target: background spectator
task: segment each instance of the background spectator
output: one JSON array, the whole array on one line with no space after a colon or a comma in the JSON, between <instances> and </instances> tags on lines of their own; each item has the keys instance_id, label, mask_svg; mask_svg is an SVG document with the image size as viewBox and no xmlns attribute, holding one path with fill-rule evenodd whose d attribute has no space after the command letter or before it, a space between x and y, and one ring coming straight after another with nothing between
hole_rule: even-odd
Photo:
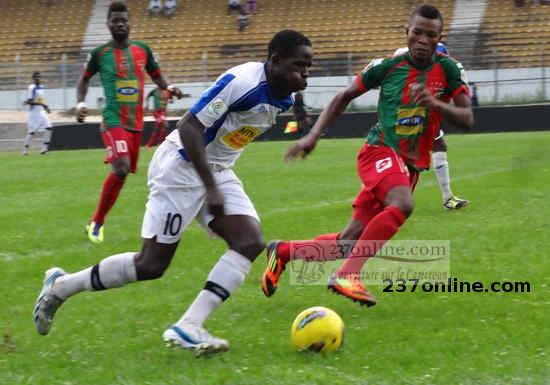
<instances>
[{"instance_id":1,"label":"background spectator","mask_svg":"<svg viewBox=\"0 0 550 385\"><path fill-rule=\"evenodd\" d=\"M150 0L149 2L148 11L150 15L158 15L162 12L163 6L161 0Z\"/></svg>"},{"instance_id":2,"label":"background spectator","mask_svg":"<svg viewBox=\"0 0 550 385\"><path fill-rule=\"evenodd\" d=\"M168 17L174 16L172 15L174 14L176 7L176 0L165 0L164 7L164 15Z\"/></svg>"},{"instance_id":3,"label":"background spectator","mask_svg":"<svg viewBox=\"0 0 550 385\"><path fill-rule=\"evenodd\" d=\"M240 32L244 31L244 30L249 24L249 16L241 7L241 12L240 10L237 22L238 20L238 28Z\"/></svg>"},{"instance_id":4,"label":"background spectator","mask_svg":"<svg viewBox=\"0 0 550 385\"><path fill-rule=\"evenodd\" d=\"M228 15L232 13L235 10L240 13L242 12L242 8L240 2L240 0L228 0L228 9L227 13Z\"/></svg>"},{"instance_id":5,"label":"background spectator","mask_svg":"<svg viewBox=\"0 0 550 385\"><path fill-rule=\"evenodd\" d=\"M250 14L254 13L257 9L257 1L255 0L247 0L246 5L246 10L248 14Z\"/></svg>"}]
</instances>

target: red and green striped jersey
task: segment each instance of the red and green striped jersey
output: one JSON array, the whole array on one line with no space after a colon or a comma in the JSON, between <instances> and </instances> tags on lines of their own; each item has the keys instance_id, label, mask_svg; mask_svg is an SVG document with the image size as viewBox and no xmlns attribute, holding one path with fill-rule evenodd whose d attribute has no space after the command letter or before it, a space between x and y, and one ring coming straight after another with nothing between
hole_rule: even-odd
<instances>
[{"instance_id":1,"label":"red and green striped jersey","mask_svg":"<svg viewBox=\"0 0 550 385\"><path fill-rule=\"evenodd\" d=\"M434 61L429 67L422 69L415 68L412 63L408 52L395 57L374 60L357 75L356 81L359 88L365 92L369 89L380 87L380 93L377 110L378 116L378 122L370 130L367 136L367 143L377 145L382 145L394 148L407 164L417 170L428 169L430 164L430 153L432 149L434 139L439 132L443 116L439 112L416 104L411 94L411 86L415 83L423 83L436 97L447 102L463 91L469 95L469 89L461 76L461 72L455 60L445 55L436 54Z\"/></svg>"},{"instance_id":2,"label":"red and green striped jersey","mask_svg":"<svg viewBox=\"0 0 550 385\"><path fill-rule=\"evenodd\" d=\"M153 90L151 94L153 97L154 106L154 110L162 110L162 111L166 110L167 104L170 100L171 99L171 95L170 91L157 88Z\"/></svg>"},{"instance_id":3,"label":"red and green striped jersey","mask_svg":"<svg viewBox=\"0 0 550 385\"><path fill-rule=\"evenodd\" d=\"M129 41L128 47L119 49L114 47L112 41L93 49L88 56L84 71L85 78L89 78L99 71L106 101L103 113L104 128L119 127L132 131L141 131L143 127L143 95L145 71L153 78L160 75L160 68L154 57L151 49L145 43L137 41Z\"/></svg>"}]
</instances>

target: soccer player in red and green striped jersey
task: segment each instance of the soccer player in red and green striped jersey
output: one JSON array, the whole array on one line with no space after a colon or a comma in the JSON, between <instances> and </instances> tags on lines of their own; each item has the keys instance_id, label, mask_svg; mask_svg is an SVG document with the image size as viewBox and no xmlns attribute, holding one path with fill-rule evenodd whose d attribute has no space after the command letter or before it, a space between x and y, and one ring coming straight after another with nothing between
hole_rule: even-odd
<instances>
[{"instance_id":1,"label":"soccer player in red and green striped jersey","mask_svg":"<svg viewBox=\"0 0 550 385\"><path fill-rule=\"evenodd\" d=\"M172 101L171 93L167 90L163 90L159 88L154 88L147 96L147 100L152 97L153 99L153 115L155 120L153 131L146 145L147 147L151 147L155 145L160 145L164 140L167 134L167 129L166 114L167 104Z\"/></svg>"},{"instance_id":2,"label":"soccer player in red and green striped jersey","mask_svg":"<svg viewBox=\"0 0 550 385\"><path fill-rule=\"evenodd\" d=\"M430 154L435 137L438 133L443 118L462 128L471 128L474 121L467 84L463 81L457 62L448 56L436 53L436 47L442 36L443 19L438 9L430 5L422 5L411 14L407 31L408 52L397 56L373 61L358 74L355 82L337 94L321 114L311 131L286 153L286 159L291 160L298 156L305 157L314 149L323 132L345 109L352 100L371 89L380 88L378 107L378 122L370 131L357 159L359 176L364 184L354 202L352 218L345 229L338 233L320 235L311 242L319 241L337 246L340 240L349 242L356 240L356 246L348 256L328 252L320 257L327 260L347 257L343 264L330 279L328 288L339 294L369 306L376 304L376 300L364 287L359 278L362 267L368 258L376 254L386 241L392 238L412 212L414 206L412 194L420 171L428 169L430 165ZM277 241L269 244L267 250L268 265L262 277L262 289L267 296L273 295L284 267L290 259L312 257L293 252L304 245L303 241ZM339 250L336 246L322 249Z\"/></svg>"},{"instance_id":3,"label":"soccer player in red and green striped jersey","mask_svg":"<svg viewBox=\"0 0 550 385\"><path fill-rule=\"evenodd\" d=\"M103 241L103 225L107 214L114 204L129 172L135 173L141 144L143 124L143 96L145 73L147 73L160 89L167 90L181 98L181 90L169 86L161 74L159 66L153 55L152 50L143 42L129 40L130 27L128 9L123 1L114 1L109 8L107 18L107 25L114 39L93 49L89 55L82 74L77 85L77 120L83 122L87 112L84 102L88 90L90 78L99 71L106 100L106 105L103 111L103 121L100 132L107 151L105 163L111 163L112 169L105 181L95 213L86 228L89 239L96 244Z\"/></svg>"}]
</instances>

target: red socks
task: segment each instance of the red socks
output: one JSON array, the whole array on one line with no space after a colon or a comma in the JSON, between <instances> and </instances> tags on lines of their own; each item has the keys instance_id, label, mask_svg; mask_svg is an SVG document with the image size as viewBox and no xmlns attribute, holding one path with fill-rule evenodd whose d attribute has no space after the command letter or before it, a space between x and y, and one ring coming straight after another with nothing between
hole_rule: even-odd
<instances>
[{"instance_id":1,"label":"red socks","mask_svg":"<svg viewBox=\"0 0 550 385\"><path fill-rule=\"evenodd\" d=\"M292 259L298 259L324 261L329 261L338 259L343 257L338 246L338 239L340 232L336 233L322 234L312 240L283 242L279 243L277 253L286 264L291 258L291 249L293 253ZM319 243L315 241L324 241Z\"/></svg>"},{"instance_id":2,"label":"red socks","mask_svg":"<svg viewBox=\"0 0 550 385\"><path fill-rule=\"evenodd\" d=\"M151 134L151 135L146 145L147 147L151 147L157 144L157 141L159 136L159 132L156 128Z\"/></svg>"},{"instance_id":3,"label":"red socks","mask_svg":"<svg viewBox=\"0 0 550 385\"><path fill-rule=\"evenodd\" d=\"M161 128L159 133L158 138L157 144L159 145L162 144L165 139L167 135L167 129L165 128Z\"/></svg>"},{"instance_id":4,"label":"red socks","mask_svg":"<svg viewBox=\"0 0 550 385\"><path fill-rule=\"evenodd\" d=\"M104 183L96 211L93 216L92 221L103 224L106 216L114 204L118 196L120 191L124 185L125 179L121 179L111 172L107 177Z\"/></svg>"},{"instance_id":5,"label":"red socks","mask_svg":"<svg viewBox=\"0 0 550 385\"><path fill-rule=\"evenodd\" d=\"M392 238L406 219L405 215L396 207L392 206L387 206L379 214L372 218L363 231L354 249L360 251L368 250L368 254L351 254L345 261L338 271L338 274L343 277L348 277L351 275L358 275L368 258L376 254L385 243L387 241Z\"/></svg>"}]
</instances>

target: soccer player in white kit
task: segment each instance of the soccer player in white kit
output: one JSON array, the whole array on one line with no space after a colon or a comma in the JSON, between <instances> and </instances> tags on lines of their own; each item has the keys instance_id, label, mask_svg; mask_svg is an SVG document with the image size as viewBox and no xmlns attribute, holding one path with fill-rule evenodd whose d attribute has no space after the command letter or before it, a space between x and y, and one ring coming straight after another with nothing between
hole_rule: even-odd
<instances>
[{"instance_id":1,"label":"soccer player in white kit","mask_svg":"<svg viewBox=\"0 0 550 385\"><path fill-rule=\"evenodd\" d=\"M41 82L41 76L40 72L34 72L32 76L33 82L28 88L28 96L24 103L29 106L28 115L28 127L27 134L24 140L24 144L23 155L28 155L33 137L36 133L43 133L43 145L40 154L45 155L49 150L49 146L52 134L52 126L46 113L50 113L50 109L46 103L44 95L44 88Z\"/></svg>"},{"instance_id":2,"label":"soccer player in white kit","mask_svg":"<svg viewBox=\"0 0 550 385\"><path fill-rule=\"evenodd\" d=\"M141 232L143 240L141 251L121 253L105 258L96 265L70 275L58 267L46 271L43 287L35 306L34 319L38 332L44 335L49 332L56 311L64 300L77 293L86 290L93 291L119 287L131 282L159 278L170 264L184 230L195 219L209 231L224 239L229 247L209 273L203 289L180 319L163 333L163 338L167 344L192 350L199 354L226 351L229 347L228 341L211 335L201 326L211 313L241 285L249 271L252 263L265 247L257 212L232 168L246 145L256 137L272 127L279 113L292 107L294 100L291 93L305 89L313 55L310 40L300 33L292 30L285 30L276 34L269 43L267 63L249 62L232 68L220 76L178 123L177 127L157 149L149 166L148 177L149 194Z\"/></svg>"}]
</instances>

